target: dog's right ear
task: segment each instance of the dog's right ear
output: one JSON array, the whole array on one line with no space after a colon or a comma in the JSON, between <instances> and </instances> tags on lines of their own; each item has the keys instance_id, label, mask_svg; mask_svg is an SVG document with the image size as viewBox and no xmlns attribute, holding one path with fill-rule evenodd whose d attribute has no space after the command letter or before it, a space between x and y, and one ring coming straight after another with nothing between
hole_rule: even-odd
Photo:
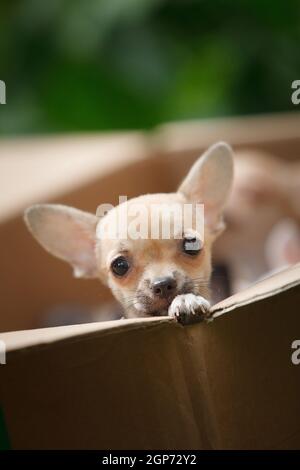
<instances>
[{"instance_id":1,"label":"dog's right ear","mask_svg":"<svg viewBox=\"0 0 300 470\"><path fill-rule=\"evenodd\" d=\"M215 236L223 230L224 226L222 216L223 210L231 189L233 177L233 156L231 147L227 144L223 142L219 142L208 149L193 165L188 174L180 186L178 191L185 195L188 200L197 203L203 203L205 212L205 222L211 231Z\"/></svg>"},{"instance_id":2,"label":"dog's right ear","mask_svg":"<svg viewBox=\"0 0 300 470\"><path fill-rule=\"evenodd\" d=\"M97 271L95 247L96 226L98 221L97 217L89 213L81 211L77 209L61 205L42 204L32 206L27 209L24 216L26 224L32 234L41 245L49 252L55 256L71 264L74 269L74 275L77 277L97 277Z\"/></svg>"}]
</instances>

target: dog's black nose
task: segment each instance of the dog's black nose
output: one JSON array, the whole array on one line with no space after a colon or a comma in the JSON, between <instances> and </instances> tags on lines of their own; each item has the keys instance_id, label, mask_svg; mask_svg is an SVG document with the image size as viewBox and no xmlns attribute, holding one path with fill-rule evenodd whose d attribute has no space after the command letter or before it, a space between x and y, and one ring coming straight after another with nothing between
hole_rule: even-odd
<instances>
[{"instance_id":1,"label":"dog's black nose","mask_svg":"<svg viewBox=\"0 0 300 470\"><path fill-rule=\"evenodd\" d=\"M152 286L152 290L155 296L162 298L166 298L174 294L175 289L177 284L175 279L171 277L164 277L162 278L158 278L153 282Z\"/></svg>"}]
</instances>

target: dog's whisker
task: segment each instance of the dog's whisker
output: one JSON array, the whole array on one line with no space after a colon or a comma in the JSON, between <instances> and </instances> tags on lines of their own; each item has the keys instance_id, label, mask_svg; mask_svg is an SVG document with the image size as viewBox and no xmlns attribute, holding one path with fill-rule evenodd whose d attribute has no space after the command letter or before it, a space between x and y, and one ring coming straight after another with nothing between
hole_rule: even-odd
<instances>
[{"instance_id":1,"label":"dog's whisker","mask_svg":"<svg viewBox=\"0 0 300 470\"><path fill-rule=\"evenodd\" d=\"M198 287L205 287L210 286L210 283L208 282L203 283L205 282L196 282L198 283L194 283L193 286Z\"/></svg>"}]
</instances>

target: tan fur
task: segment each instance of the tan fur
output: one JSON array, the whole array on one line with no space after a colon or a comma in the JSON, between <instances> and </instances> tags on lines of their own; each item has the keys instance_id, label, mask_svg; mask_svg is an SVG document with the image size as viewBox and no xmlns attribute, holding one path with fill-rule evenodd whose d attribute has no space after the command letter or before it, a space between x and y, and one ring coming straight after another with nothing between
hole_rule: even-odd
<instances>
[{"instance_id":1,"label":"tan fur","mask_svg":"<svg viewBox=\"0 0 300 470\"><path fill-rule=\"evenodd\" d=\"M176 315L178 310L195 314L197 309L205 313L209 307L207 300L209 283L211 272L211 254L213 242L223 229L222 212L232 182L232 158L231 149L225 144L221 143L213 146L196 162L176 193L146 195L127 201L112 209L101 218L68 207L52 205L39 205L31 207L26 211L25 220L33 235L49 252L71 264L77 276L88 277L97 277L109 286L117 300L122 304L126 317L169 314ZM181 207L185 204L193 204L193 220L185 233L174 233L172 224L170 228L171 239L151 239L151 208L153 204L163 204L167 211L160 215L160 220L172 213L172 205L177 204ZM124 212L128 215L132 206L138 203L147 211L141 222L147 222L149 238L132 239L129 235L119 233L119 226L113 224ZM154 282L163 277L173 278L176 286L169 297L163 298L154 295ZM200 252L193 256L183 252L183 238L189 235L195 236L202 246ZM125 256L130 266L128 272L119 278L112 270L112 262L120 255ZM196 232L195 215L197 203L203 203L205 210L204 233ZM109 236L105 236L102 230L105 226L111 229ZM135 218L128 216L128 226ZM176 297L173 310L169 309Z\"/></svg>"},{"instance_id":2,"label":"tan fur","mask_svg":"<svg viewBox=\"0 0 300 470\"><path fill-rule=\"evenodd\" d=\"M174 272L176 275L179 287L183 285L185 279L196 279L199 285L193 292L208 297L208 285L211 273L211 253L213 238L207 229L204 239L204 246L200 255L194 259L184 254L181 250L182 239L175 240L173 236L170 240L158 239L120 240L118 231L115 235L116 239L106 239L98 241L96 250L98 263L99 274L102 281L108 284L115 296L126 308L126 316L137 316L134 300L130 301L139 289L146 290L147 283L158 277L162 277ZM170 204L178 203L183 204L189 202L181 193L172 193L170 194L160 194L141 196L126 202L129 211L131 204L141 203L150 210L151 204L162 203ZM116 256L129 253L132 266L125 278L115 278L110 269L111 262ZM122 209L118 206L108 213L99 223L100 225L114 219L117 213ZM163 307L163 302L153 304L153 310L156 306ZM197 279L201 276L202 281Z\"/></svg>"}]
</instances>

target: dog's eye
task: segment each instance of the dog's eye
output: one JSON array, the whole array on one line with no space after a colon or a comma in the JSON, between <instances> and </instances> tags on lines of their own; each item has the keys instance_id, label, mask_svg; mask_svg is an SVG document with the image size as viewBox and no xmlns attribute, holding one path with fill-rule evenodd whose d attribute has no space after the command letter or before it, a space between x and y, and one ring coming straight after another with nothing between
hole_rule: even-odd
<instances>
[{"instance_id":1,"label":"dog's eye","mask_svg":"<svg viewBox=\"0 0 300 470\"><path fill-rule=\"evenodd\" d=\"M117 276L121 277L125 275L129 269L129 264L127 260L124 256L119 256L112 262L111 267L112 272Z\"/></svg>"},{"instance_id":2,"label":"dog's eye","mask_svg":"<svg viewBox=\"0 0 300 470\"><path fill-rule=\"evenodd\" d=\"M202 246L202 243L198 238L194 237L187 237L183 239L182 248L184 253L189 255L194 256L198 254L201 250Z\"/></svg>"}]
</instances>

